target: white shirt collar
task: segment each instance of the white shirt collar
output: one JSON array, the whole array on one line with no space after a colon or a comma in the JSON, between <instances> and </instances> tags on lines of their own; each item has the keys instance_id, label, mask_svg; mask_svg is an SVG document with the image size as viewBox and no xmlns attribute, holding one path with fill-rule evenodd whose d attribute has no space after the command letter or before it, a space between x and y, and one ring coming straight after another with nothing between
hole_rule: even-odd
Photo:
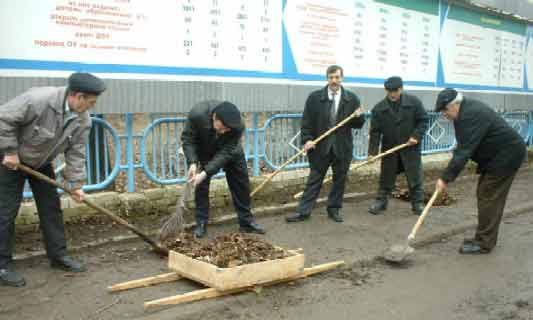
<instances>
[{"instance_id":1,"label":"white shirt collar","mask_svg":"<svg viewBox=\"0 0 533 320\"><path fill-rule=\"evenodd\" d=\"M333 91L328 85L328 98L331 100L332 99ZM340 96L342 92L342 88L340 86L338 90L338 91L335 92L336 96L336 100Z\"/></svg>"},{"instance_id":2,"label":"white shirt collar","mask_svg":"<svg viewBox=\"0 0 533 320\"><path fill-rule=\"evenodd\" d=\"M65 99L65 105L64 112L67 113L70 111L72 111L68 102L68 99Z\"/></svg>"}]
</instances>

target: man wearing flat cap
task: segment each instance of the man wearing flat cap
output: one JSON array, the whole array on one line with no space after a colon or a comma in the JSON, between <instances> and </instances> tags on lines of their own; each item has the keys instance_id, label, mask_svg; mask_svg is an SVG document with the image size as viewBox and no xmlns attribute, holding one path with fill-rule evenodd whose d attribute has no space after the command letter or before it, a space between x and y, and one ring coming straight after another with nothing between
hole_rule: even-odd
<instances>
[{"instance_id":1,"label":"man wearing flat cap","mask_svg":"<svg viewBox=\"0 0 533 320\"><path fill-rule=\"evenodd\" d=\"M81 263L68 256L60 199L56 187L17 170L17 165L22 163L55 180L52 162L60 152L65 156L66 168L64 172L65 177L73 186L73 199L81 203L85 197L82 188L86 179L85 160L85 146L91 127L91 120L88 110L94 107L98 97L105 89L105 83L100 79L88 73L74 73L68 78L68 87L40 87L31 89L0 106L0 276L0 283L9 286L25 286L25 281L22 275L15 270L12 260L15 233L15 219L18 213L22 198L24 185L27 179L32 190L38 213L46 251L52 267L72 272L82 272L86 269Z\"/></svg>"},{"instance_id":2,"label":"man wearing flat cap","mask_svg":"<svg viewBox=\"0 0 533 320\"><path fill-rule=\"evenodd\" d=\"M369 212L376 215L385 212L388 204L388 199L395 185L397 173L405 172L408 181L412 212L419 216L424 208L423 171L421 157L421 141L427 129L427 114L421 101L415 96L404 92L402 78L394 76L387 79L384 83L386 97L373 107L371 116L369 147L368 154L373 157L379 153L379 146L381 141L381 153L406 142L409 146L382 159L378 193L374 203L369 207Z\"/></svg>"},{"instance_id":3,"label":"man wearing flat cap","mask_svg":"<svg viewBox=\"0 0 533 320\"><path fill-rule=\"evenodd\" d=\"M440 191L445 190L448 184L455 180L469 159L477 163L477 171L480 175L477 188L478 216L478 224L474 239L466 239L459 251L464 254L471 254L490 253L497 243L498 231L509 190L519 168L526 158L526 146L522 137L496 112L483 102L465 97L454 89L448 88L440 92L437 98L435 111L440 112L454 124L457 146L449 163L436 184L436 189Z\"/></svg>"},{"instance_id":4,"label":"man wearing flat cap","mask_svg":"<svg viewBox=\"0 0 533 320\"><path fill-rule=\"evenodd\" d=\"M264 229L256 223L251 211L250 185L246 161L240 141L245 129L245 125L240 112L236 106L230 102L210 100L198 103L190 110L182 136L183 149L189 166L188 175L189 182L195 186L196 224L195 235L200 238L206 235L209 216L209 189L211 177L223 169L226 175L226 179L237 214L241 232L263 234L265 233Z\"/></svg>"}]
</instances>

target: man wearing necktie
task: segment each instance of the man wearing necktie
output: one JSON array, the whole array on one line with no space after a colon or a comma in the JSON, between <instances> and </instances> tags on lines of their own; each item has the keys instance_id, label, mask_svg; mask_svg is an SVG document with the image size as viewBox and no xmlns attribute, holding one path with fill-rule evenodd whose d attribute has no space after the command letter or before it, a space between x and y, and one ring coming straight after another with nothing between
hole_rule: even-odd
<instances>
[{"instance_id":1,"label":"man wearing necktie","mask_svg":"<svg viewBox=\"0 0 533 320\"><path fill-rule=\"evenodd\" d=\"M395 76L387 79L384 84L386 97L372 108L372 114L368 155L373 156L378 154L381 141L381 153L406 142L411 146L385 157L381 161L381 168L378 194L376 199L369 209L370 213L377 215L382 213L386 210L389 196L393 190L398 173L405 172L408 182L413 214L420 215L423 210L424 205L423 176L421 154L421 141L427 129L427 114L420 100L415 96L403 92L403 80L399 77Z\"/></svg>"},{"instance_id":2,"label":"man wearing necktie","mask_svg":"<svg viewBox=\"0 0 533 320\"><path fill-rule=\"evenodd\" d=\"M343 69L339 66L333 65L328 68L326 73L328 82L327 86L310 94L306 102L302 119L301 134L301 140L309 160L310 172L304 192L297 213L286 217L286 222L295 222L307 220L310 216L322 186L323 180L330 165L333 172L333 185L328 197L327 208L328 217L337 222L343 222L341 211L347 173L352 158L353 144L352 129L362 128L364 121L359 99L354 93L343 88L341 84L343 80ZM312 142L321 135L354 112L358 112L358 117L354 118L338 129L316 145Z\"/></svg>"}]
</instances>

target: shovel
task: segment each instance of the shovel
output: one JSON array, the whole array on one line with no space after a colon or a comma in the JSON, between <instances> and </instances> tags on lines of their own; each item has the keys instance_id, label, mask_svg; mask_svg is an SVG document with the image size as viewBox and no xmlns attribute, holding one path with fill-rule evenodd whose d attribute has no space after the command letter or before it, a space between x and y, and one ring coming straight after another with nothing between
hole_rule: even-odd
<instances>
[{"instance_id":1,"label":"shovel","mask_svg":"<svg viewBox=\"0 0 533 320\"><path fill-rule=\"evenodd\" d=\"M436 189L429 201L426 205L422 213L419 217L416 223L413 227L411 232L408 237L404 245L397 244L393 246L384 253L384 257L386 261L396 263L400 263L409 256L414 253L414 248L410 246L415 237L418 230L422 224L430 209L440 192L440 190Z\"/></svg>"},{"instance_id":2,"label":"shovel","mask_svg":"<svg viewBox=\"0 0 533 320\"><path fill-rule=\"evenodd\" d=\"M168 255L168 249L161 246L152 239L150 237L134 226L130 224L125 220L116 215L107 209L98 205L90 200L86 198L82 201L90 207L107 216L120 225L125 227L137 235L151 246L155 252L159 254L164 256ZM22 164L17 164L16 167L20 170L34 177L44 181L58 188L62 189L70 195L73 195L73 190L69 188L65 185L58 182L41 173L34 170Z\"/></svg>"},{"instance_id":3,"label":"shovel","mask_svg":"<svg viewBox=\"0 0 533 320\"><path fill-rule=\"evenodd\" d=\"M404 143L390 149L377 155L376 155L365 161L357 164L350 168L350 170L355 170L363 166L374 162L386 156L402 149L410 145L406 144L408 143ZM293 196L294 199L298 199L302 197L303 193L303 191L301 191ZM324 180L323 184L327 183L333 179L332 175Z\"/></svg>"},{"instance_id":4,"label":"shovel","mask_svg":"<svg viewBox=\"0 0 533 320\"><path fill-rule=\"evenodd\" d=\"M191 193L191 188L192 184L188 181L184 185L181 196L176 206L176 211L173 216L164 223L160 230L159 235L159 242L164 243L167 239L174 238L178 235L177 234L184 231L184 214L187 210L186 203Z\"/></svg>"},{"instance_id":5,"label":"shovel","mask_svg":"<svg viewBox=\"0 0 533 320\"><path fill-rule=\"evenodd\" d=\"M276 169L273 173L269 174L267 178L258 186L251 192L251 198L266 185L269 181L273 179L275 175L282 171L282 169L300 156L305 153L305 149L303 147L301 150L290 158L284 163ZM320 136L313 141L314 144L317 144L339 128L341 127L349 121L356 117L363 116L362 108L355 111L336 125L325 132Z\"/></svg>"}]
</instances>

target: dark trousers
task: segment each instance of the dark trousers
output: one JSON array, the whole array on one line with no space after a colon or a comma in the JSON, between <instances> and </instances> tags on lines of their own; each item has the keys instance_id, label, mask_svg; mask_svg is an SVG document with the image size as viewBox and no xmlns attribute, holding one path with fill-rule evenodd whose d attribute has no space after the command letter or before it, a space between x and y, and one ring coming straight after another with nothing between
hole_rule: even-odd
<instances>
[{"instance_id":1,"label":"dark trousers","mask_svg":"<svg viewBox=\"0 0 533 320\"><path fill-rule=\"evenodd\" d=\"M410 196L412 204L419 203L423 203L424 199L423 180L423 171L421 163L417 165L413 164L409 165L404 165L400 156L398 155L392 155L388 157L393 157L397 159L382 160L378 194L377 193L377 198L381 200L386 200L394 189L397 177L397 172L404 171L408 182ZM385 166L390 166L386 168Z\"/></svg>"},{"instance_id":2,"label":"dark trousers","mask_svg":"<svg viewBox=\"0 0 533 320\"><path fill-rule=\"evenodd\" d=\"M28 180L33 193L39 217L40 225L43 235L45 247L48 257L52 259L61 257L67 254L62 211L60 207L60 199L57 191L55 187L47 183L27 175L19 171L11 170L0 164L0 268L5 266L11 261L14 248L15 232L15 220L18 214L22 199L25 181ZM55 180L55 175L51 163L37 170Z\"/></svg>"},{"instance_id":3,"label":"dark trousers","mask_svg":"<svg viewBox=\"0 0 533 320\"><path fill-rule=\"evenodd\" d=\"M244 155L242 152L233 159L223 168L225 172L227 184L228 184L234 206L237 212L239 223L241 226L245 226L254 221L251 209L250 185L247 167ZM209 190L211 178L207 177L195 190L196 219L197 223L207 223L209 219Z\"/></svg>"},{"instance_id":4,"label":"dark trousers","mask_svg":"<svg viewBox=\"0 0 533 320\"><path fill-rule=\"evenodd\" d=\"M327 158L320 162L310 166L310 172L302 198L299 204L298 212L302 215L310 215L313 208L319 195L323 182L325 176L329 167L332 166L333 176L333 186L328 196L327 209L328 211L341 209L343 200L348 169L351 161L337 158L334 153L330 152Z\"/></svg>"},{"instance_id":5,"label":"dark trousers","mask_svg":"<svg viewBox=\"0 0 533 320\"><path fill-rule=\"evenodd\" d=\"M516 172L506 175L501 175L481 174L478 183L477 190L478 212L478 225L475 236L475 240L482 248L490 250L494 248L497 242L499 228L508 194L516 173Z\"/></svg>"}]
</instances>

